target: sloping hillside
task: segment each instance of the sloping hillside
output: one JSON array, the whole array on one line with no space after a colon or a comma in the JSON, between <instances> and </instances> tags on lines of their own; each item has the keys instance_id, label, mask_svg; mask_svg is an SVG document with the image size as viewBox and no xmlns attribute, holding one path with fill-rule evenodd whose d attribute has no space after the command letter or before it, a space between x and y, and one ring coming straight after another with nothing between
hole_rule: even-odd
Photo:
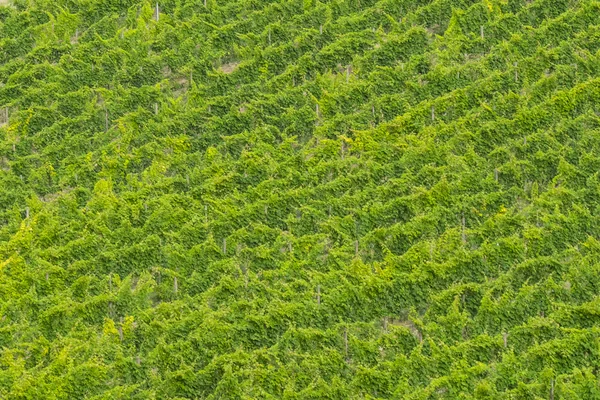
<instances>
[{"instance_id":1,"label":"sloping hillside","mask_svg":"<svg viewBox=\"0 0 600 400\"><path fill-rule=\"evenodd\" d=\"M600 0L158 0L12 0L11 6L0 6L0 399L599 399L600 392Z\"/></svg>"}]
</instances>

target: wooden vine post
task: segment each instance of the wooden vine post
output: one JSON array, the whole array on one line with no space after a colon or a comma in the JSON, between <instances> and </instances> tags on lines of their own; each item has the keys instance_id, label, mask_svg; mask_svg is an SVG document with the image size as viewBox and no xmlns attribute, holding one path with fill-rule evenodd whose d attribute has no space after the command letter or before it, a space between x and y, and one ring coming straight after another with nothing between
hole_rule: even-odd
<instances>
[{"instance_id":1,"label":"wooden vine post","mask_svg":"<svg viewBox=\"0 0 600 400\"><path fill-rule=\"evenodd\" d=\"M465 226L466 225L465 220L464 212L462 213L461 222L461 238L463 245L466 245L467 241L466 237Z\"/></svg>"},{"instance_id":2,"label":"wooden vine post","mask_svg":"<svg viewBox=\"0 0 600 400\"><path fill-rule=\"evenodd\" d=\"M9 120L9 112L8 107L4 107L2 110L2 112L0 115L0 126L7 124L8 124Z\"/></svg>"},{"instance_id":3,"label":"wooden vine post","mask_svg":"<svg viewBox=\"0 0 600 400\"><path fill-rule=\"evenodd\" d=\"M317 301L317 305L320 306L321 302L321 289L320 284L318 284L316 289Z\"/></svg>"},{"instance_id":4,"label":"wooden vine post","mask_svg":"<svg viewBox=\"0 0 600 400\"><path fill-rule=\"evenodd\" d=\"M349 355L348 347L349 349L348 340L348 330L347 326L345 327L344 328L343 336L345 352L346 359L347 363L349 360L348 353Z\"/></svg>"}]
</instances>

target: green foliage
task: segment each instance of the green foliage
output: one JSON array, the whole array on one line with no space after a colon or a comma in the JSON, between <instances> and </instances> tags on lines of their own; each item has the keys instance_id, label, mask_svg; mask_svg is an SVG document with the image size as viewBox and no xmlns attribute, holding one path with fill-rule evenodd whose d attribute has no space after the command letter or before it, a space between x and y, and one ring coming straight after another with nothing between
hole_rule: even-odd
<instances>
[{"instance_id":1,"label":"green foliage","mask_svg":"<svg viewBox=\"0 0 600 400\"><path fill-rule=\"evenodd\" d=\"M261 398L312 399L385 398L422 399L600 399L600 202L600 118L600 2L593 0L560 1L480 0L276 0L161 0L157 3L140 0L16 0L5 6L0 4L0 399L242 399Z\"/></svg>"}]
</instances>

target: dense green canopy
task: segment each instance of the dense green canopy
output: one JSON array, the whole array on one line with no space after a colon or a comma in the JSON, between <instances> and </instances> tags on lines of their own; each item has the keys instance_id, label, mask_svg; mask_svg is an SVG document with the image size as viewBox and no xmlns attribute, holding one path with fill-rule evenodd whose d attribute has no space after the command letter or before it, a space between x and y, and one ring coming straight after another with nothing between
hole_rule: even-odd
<instances>
[{"instance_id":1,"label":"dense green canopy","mask_svg":"<svg viewBox=\"0 0 600 400\"><path fill-rule=\"evenodd\" d=\"M0 399L600 399L600 0L170 0L13 0L0 8Z\"/></svg>"}]
</instances>

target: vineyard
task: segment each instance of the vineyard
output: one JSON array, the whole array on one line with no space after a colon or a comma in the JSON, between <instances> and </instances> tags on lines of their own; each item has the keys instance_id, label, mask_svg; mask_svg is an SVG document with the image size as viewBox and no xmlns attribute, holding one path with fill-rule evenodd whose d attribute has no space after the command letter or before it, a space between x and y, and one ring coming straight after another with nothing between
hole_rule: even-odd
<instances>
[{"instance_id":1,"label":"vineyard","mask_svg":"<svg viewBox=\"0 0 600 400\"><path fill-rule=\"evenodd\" d=\"M0 399L408 399L600 399L600 0L158 0L0 0Z\"/></svg>"}]
</instances>

